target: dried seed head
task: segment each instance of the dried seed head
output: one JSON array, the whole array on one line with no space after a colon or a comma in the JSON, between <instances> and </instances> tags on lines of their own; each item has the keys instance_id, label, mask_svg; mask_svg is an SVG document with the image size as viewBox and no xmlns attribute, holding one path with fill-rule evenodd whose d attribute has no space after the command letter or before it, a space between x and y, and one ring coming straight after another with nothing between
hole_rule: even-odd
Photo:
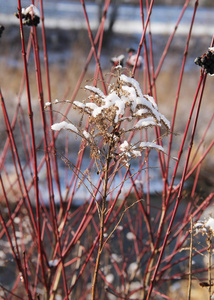
<instances>
[{"instance_id":1,"label":"dried seed head","mask_svg":"<svg viewBox=\"0 0 214 300\"><path fill-rule=\"evenodd\" d=\"M84 87L91 93L87 99L83 102L75 101L73 103L73 108L77 110L82 114L89 116L89 123L90 125L88 131L78 128L72 124L65 124L66 122L59 124L54 124L52 127L53 130L68 129L76 133L86 140L91 150L91 157L98 159L100 154L104 156L108 152L107 149L111 149L110 155L114 160L117 157L124 160L127 166L130 159L140 156L142 152L147 148L151 149L154 148L159 151L164 151L163 147L153 142L138 141L133 144L127 142L124 138L127 133L135 131L139 131L145 128L157 126L166 128L166 132L170 130L170 123L158 110L158 108L154 98L149 95L143 95L138 82L134 79L120 73L115 83L111 85L107 95L104 94L99 88L90 86ZM99 149L99 145L102 138L103 149Z\"/></svg>"},{"instance_id":2,"label":"dried seed head","mask_svg":"<svg viewBox=\"0 0 214 300\"><path fill-rule=\"evenodd\" d=\"M202 55L201 57L197 57L194 61L196 65L199 65L203 70L204 68L205 72L211 75L214 75L214 47L210 47L207 52Z\"/></svg>"}]
</instances>

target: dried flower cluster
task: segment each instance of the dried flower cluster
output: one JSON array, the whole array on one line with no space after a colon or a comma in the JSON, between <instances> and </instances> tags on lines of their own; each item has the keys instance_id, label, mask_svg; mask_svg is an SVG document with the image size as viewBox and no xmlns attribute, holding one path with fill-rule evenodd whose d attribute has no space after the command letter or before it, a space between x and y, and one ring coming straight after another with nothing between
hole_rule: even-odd
<instances>
[{"instance_id":1,"label":"dried flower cluster","mask_svg":"<svg viewBox=\"0 0 214 300\"><path fill-rule=\"evenodd\" d=\"M37 26L40 22L40 13L38 9L35 5L32 4L26 8L22 8L21 15L23 25L33 26ZM19 18L19 14L17 13L15 13L15 15L18 19Z\"/></svg>"},{"instance_id":2,"label":"dried flower cluster","mask_svg":"<svg viewBox=\"0 0 214 300\"><path fill-rule=\"evenodd\" d=\"M205 70L205 72L213 76L214 74L214 47L210 47L207 52L200 57L197 57L194 62Z\"/></svg>"},{"instance_id":3,"label":"dried flower cluster","mask_svg":"<svg viewBox=\"0 0 214 300\"><path fill-rule=\"evenodd\" d=\"M170 123L158 110L158 108L153 98L148 95L143 95L138 82L134 79L123 74L117 77L117 82L110 87L107 95L105 95L99 88L90 86L85 86L86 89L92 93L85 102L73 101L73 108L78 110L81 113L89 115L89 127L87 131L77 127L73 124L64 121L60 123L53 124L51 128L53 130L58 130L65 129L70 130L83 138L90 145L92 157L105 157L106 150L105 147L111 148L112 158L123 159L127 161L134 157L140 156L143 150L147 148L154 148L163 152L163 147L153 142L138 141L133 144L129 143L126 139L126 133L133 131L138 131L144 128L159 126L164 126L168 132L170 129ZM103 138L102 149L98 146L100 138ZM123 122L129 122L131 126L125 126Z\"/></svg>"},{"instance_id":4,"label":"dried flower cluster","mask_svg":"<svg viewBox=\"0 0 214 300\"><path fill-rule=\"evenodd\" d=\"M205 220L201 220L197 221L198 222L194 224L195 233L198 234L198 233L205 234L210 236L214 236L214 219L213 217L209 217L209 218Z\"/></svg>"}]
</instances>

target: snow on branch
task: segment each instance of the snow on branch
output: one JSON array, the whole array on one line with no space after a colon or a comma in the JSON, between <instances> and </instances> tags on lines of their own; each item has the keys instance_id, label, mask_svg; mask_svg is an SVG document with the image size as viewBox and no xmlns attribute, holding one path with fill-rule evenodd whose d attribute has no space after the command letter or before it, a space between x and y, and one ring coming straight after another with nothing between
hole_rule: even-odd
<instances>
[{"instance_id":1,"label":"snow on branch","mask_svg":"<svg viewBox=\"0 0 214 300\"><path fill-rule=\"evenodd\" d=\"M96 87L92 87L87 85L85 88L95 94L89 97L90 102L85 104L78 101L74 101L73 104L75 108L80 109L92 117L95 124L98 119L98 122L102 121L108 120L116 125L120 123L124 120L132 121L134 119L138 118L138 121L134 128L139 130L139 129L156 126L160 126L164 125L168 132L170 129L170 123L158 110L157 104L155 102L154 98L148 95L143 95L138 82L134 79L127 76L123 74L118 78L119 84L119 89L117 84L114 85L106 96L100 89ZM129 108L130 114L127 120L127 112Z\"/></svg>"},{"instance_id":2,"label":"snow on branch","mask_svg":"<svg viewBox=\"0 0 214 300\"><path fill-rule=\"evenodd\" d=\"M53 124L51 127L52 130L56 131L60 131L62 129L70 130L76 133L79 133L78 129L71 123L67 123L66 121L61 121L63 122Z\"/></svg>"},{"instance_id":3,"label":"snow on branch","mask_svg":"<svg viewBox=\"0 0 214 300\"><path fill-rule=\"evenodd\" d=\"M65 129L70 130L76 133L86 140L91 149L92 152L98 155L100 138L103 138L103 147L109 147L112 147L112 157L117 156L125 159L127 163L128 160L142 155L142 153L146 148L155 149L158 151L164 151L163 147L153 142L144 142L143 140L135 141L135 144L128 143L125 139L125 134L126 134L132 131L139 131L151 127L164 127L168 133L170 129L170 122L166 119L164 115L159 112L158 107L153 97L149 95L143 95L139 84L136 80L125 75L120 75L117 79L116 83L111 85L106 96L98 87L85 86L85 88L92 93L87 99L82 102L78 101L74 101L72 105L74 109L79 111L83 115L85 114L89 116L89 122L90 126L86 129L78 128L74 125L64 121L60 123L53 124L51 128L53 130L58 130ZM102 153L106 153L104 148Z\"/></svg>"},{"instance_id":4,"label":"snow on branch","mask_svg":"<svg viewBox=\"0 0 214 300\"><path fill-rule=\"evenodd\" d=\"M139 148L143 149L152 148L150 149L155 149L159 151L163 151L164 153L164 148L162 146L158 145L153 142L141 142L139 146Z\"/></svg>"}]
</instances>

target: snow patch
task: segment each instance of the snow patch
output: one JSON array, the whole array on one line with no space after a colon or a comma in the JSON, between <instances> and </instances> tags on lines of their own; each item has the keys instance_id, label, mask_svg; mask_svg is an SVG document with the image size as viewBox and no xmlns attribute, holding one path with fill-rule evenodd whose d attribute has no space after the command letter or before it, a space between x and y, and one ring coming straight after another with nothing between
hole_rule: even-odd
<instances>
[{"instance_id":1,"label":"snow patch","mask_svg":"<svg viewBox=\"0 0 214 300\"><path fill-rule=\"evenodd\" d=\"M56 131L60 131L62 129L70 130L74 132L78 133L78 129L73 124L69 123L65 122L67 121L61 121L63 122L53 124L51 127L52 130Z\"/></svg>"}]
</instances>

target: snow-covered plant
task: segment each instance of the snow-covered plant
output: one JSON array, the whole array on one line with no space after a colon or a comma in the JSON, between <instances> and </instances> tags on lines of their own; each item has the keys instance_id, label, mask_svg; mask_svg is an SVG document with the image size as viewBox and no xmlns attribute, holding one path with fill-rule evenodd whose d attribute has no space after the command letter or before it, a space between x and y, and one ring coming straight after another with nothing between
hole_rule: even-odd
<instances>
[{"instance_id":1,"label":"snow-covered plant","mask_svg":"<svg viewBox=\"0 0 214 300\"><path fill-rule=\"evenodd\" d=\"M38 9L35 5L32 4L26 8L22 8L20 15L22 20L23 25L33 26L37 26L40 22L40 13ZM19 13L15 13L15 15L18 19L19 17Z\"/></svg>"},{"instance_id":2,"label":"snow-covered plant","mask_svg":"<svg viewBox=\"0 0 214 300\"><path fill-rule=\"evenodd\" d=\"M110 149L109 156L113 159L122 159L127 162L134 157L141 156L143 151L147 148L154 148L160 151L164 151L163 147L159 145L154 141L148 142L141 140L136 141L133 143L127 141L127 134L131 132L138 131L150 127L158 126L159 127L164 126L168 132L170 129L170 122L160 113L153 97L147 95L143 95L138 82L134 79L123 74L118 77L117 82L111 86L107 96L98 88L86 85L84 88L92 93L85 102L73 101L73 108L77 110L82 114L87 114L89 117L89 125L87 129L78 128L71 122L62 122L53 124L51 128L53 130L67 129L77 134L87 142L91 149L91 156L102 163L104 158L106 158L107 149ZM100 138L103 139L102 147L99 146ZM131 126L124 126L128 121Z\"/></svg>"},{"instance_id":3,"label":"snow-covered plant","mask_svg":"<svg viewBox=\"0 0 214 300\"><path fill-rule=\"evenodd\" d=\"M99 88L86 85L85 89L92 93L84 102L73 101L73 108L79 111L80 115L87 115L89 118L89 125L85 129L70 122L64 121L52 125L51 129L57 131L64 129L68 130L80 136L90 148L91 156L96 162L98 174L101 174L103 181L103 186L101 204L99 211L100 219L100 234L99 247L94 274L92 289L92 299L95 299L95 295L97 280L97 276L100 263L100 258L104 243L104 220L106 212L106 201L109 187L108 183L110 170L114 164L119 169L120 162L129 168L129 163L131 159L141 156L144 150L153 148L159 151L164 151L163 147L154 141L148 142L140 139L131 143L133 133L149 127L164 127L168 132L170 129L170 123L159 111L154 98L148 95L143 95L138 82L134 79L123 74L118 76L116 82L110 86L106 96ZM50 105L48 102L46 106Z\"/></svg>"}]
</instances>

